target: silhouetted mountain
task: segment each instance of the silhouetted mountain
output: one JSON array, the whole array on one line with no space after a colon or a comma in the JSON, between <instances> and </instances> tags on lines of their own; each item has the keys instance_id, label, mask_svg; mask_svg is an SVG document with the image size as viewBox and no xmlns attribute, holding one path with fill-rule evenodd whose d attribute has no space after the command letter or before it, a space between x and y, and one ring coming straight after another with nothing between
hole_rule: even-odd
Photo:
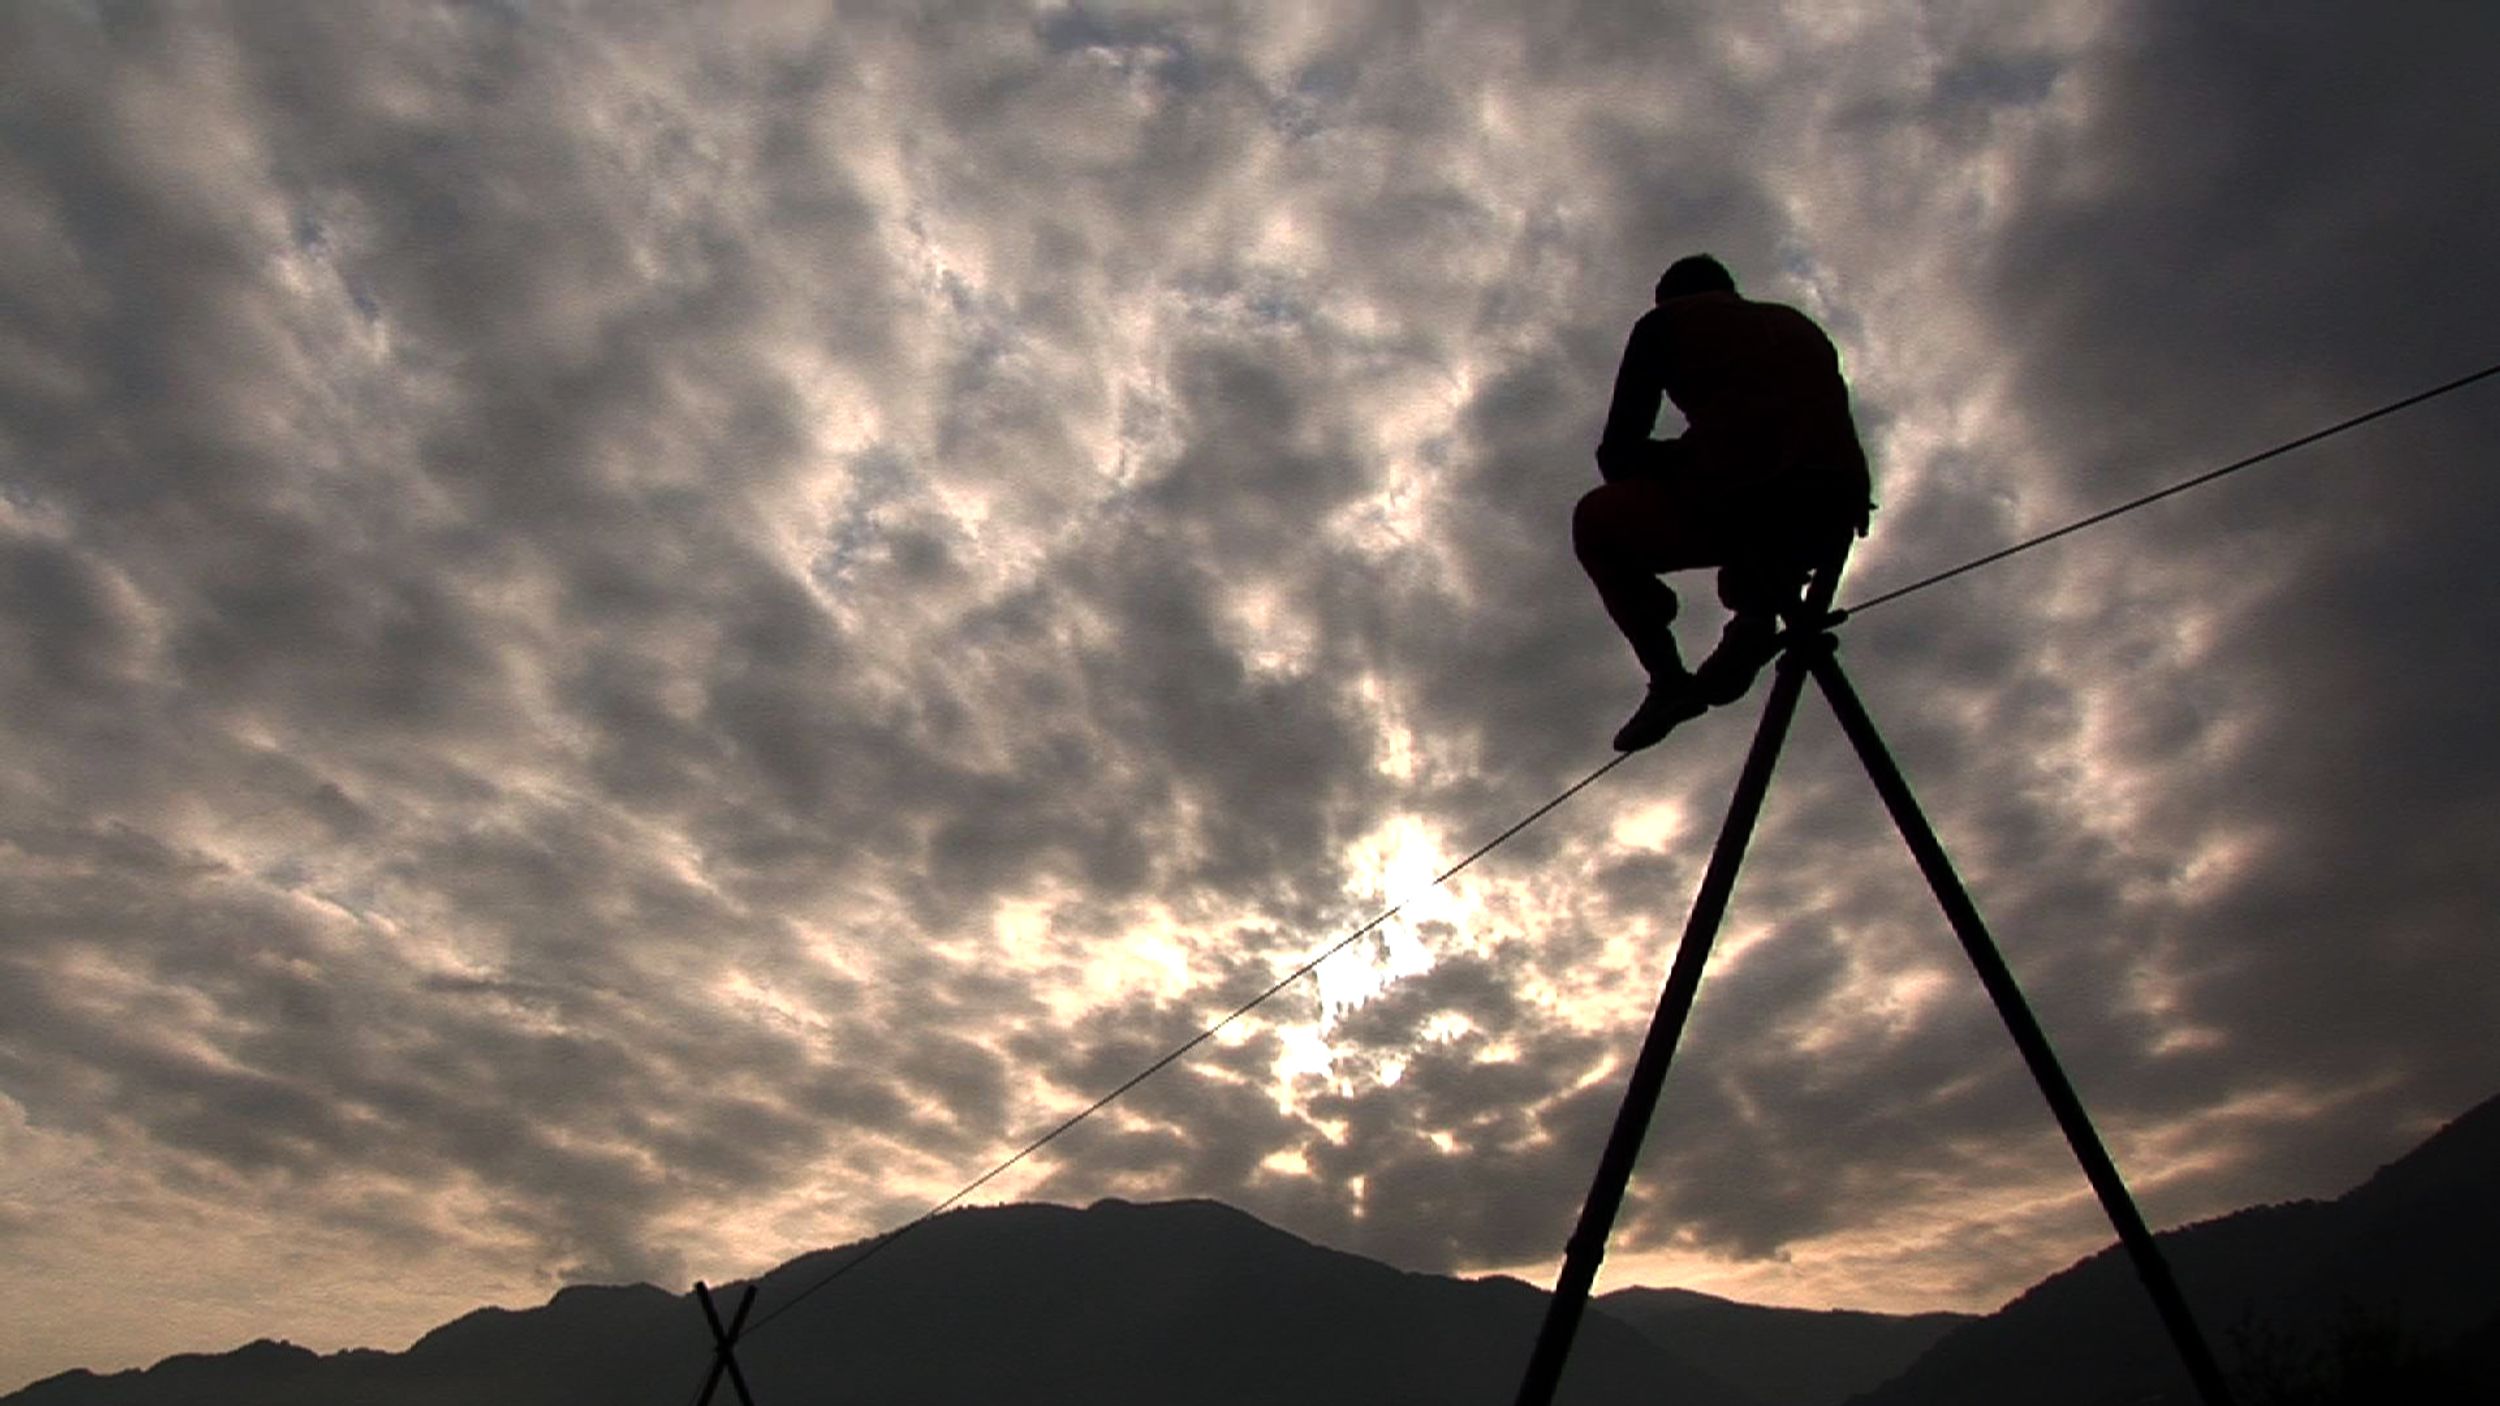
<instances>
[{"instance_id":1,"label":"silhouetted mountain","mask_svg":"<svg viewBox=\"0 0 2500 1406\"><path fill-rule=\"evenodd\" d=\"M2500 1122L2500 1098L2479 1106L2342 1198L2265 1206L2164 1234L2159 1240L2208 1336L2249 1405L2500 1401ZM1855 1406L2101 1406L2105 1403L2192 1403L2194 1393L2128 1259L2114 1246L2044 1281L1993 1315L1952 1331L1899 1378L1856 1399Z\"/></svg>"},{"instance_id":2,"label":"silhouetted mountain","mask_svg":"<svg viewBox=\"0 0 2500 1406\"><path fill-rule=\"evenodd\" d=\"M433 1331L399 1354L360 1349L326 1356L266 1339L222 1355L176 1355L148 1369L102 1375L77 1370L33 1384L3 1400L10 1406L425 1406L458 1401L532 1403L609 1401L627 1406L647 1400L661 1406L672 1391L689 1398L710 1355L710 1337L692 1300L646 1285L627 1288L579 1287L562 1290L541 1308L523 1311L481 1309Z\"/></svg>"},{"instance_id":3,"label":"silhouetted mountain","mask_svg":"<svg viewBox=\"0 0 2500 1406\"><path fill-rule=\"evenodd\" d=\"M1973 1320L1970 1314L1940 1313L1900 1316L1841 1310L1819 1311L1755 1306L1686 1290L1638 1288L1603 1295L1597 1302L1603 1311L1638 1328L1654 1342L1725 1381L1737 1383L1768 1406L1833 1406L1898 1374L1954 1328Z\"/></svg>"},{"instance_id":4,"label":"silhouetted mountain","mask_svg":"<svg viewBox=\"0 0 2500 1406\"><path fill-rule=\"evenodd\" d=\"M759 1333L738 1352L760 1406L834 1400L891 1406L1132 1401L1216 1406L1508 1402L1546 1304L1542 1292L1513 1280L1464 1281L1409 1273L1307 1243L1212 1202L1139 1206L1108 1200L1085 1210L1032 1206L960 1211L931 1222L829 1283L825 1279L876 1242L803 1256L757 1280ZM2338 1200L2261 1207L2163 1235L2164 1248L2250 1406L2395 1406L2500 1399L2500 1103L2491 1101ZM1850 1399L1854 1406L2185 1406L2194 1398L2129 1265L2113 1248L2042 1282L1995 1314L1980 1320L1769 1310L1671 1290L1609 1294L1584 1321L1561 1398L1572 1406L1821 1406L1896 1369L1928 1337L1935 1344L1891 1381ZM63 1374L0 1400L0 1406L424 1406L684 1406L710 1364L710 1338L691 1296L640 1286L566 1289L535 1310L480 1310L437 1329L405 1351L321 1354L265 1340L222 1355L175 1356L143 1372ZM743 1286L716 1291L726 1313Z\"/></svg>"},{"instance_id":5,"label":"silhouetted mountain","mask_svg":"<svg viewBox=\"0 0 2500 1406\"><path fill-rule=\"evenodd\" d=\"M862 1247L805 1255L760 1279L754 1320L777 1316L737 1353L760 1406L829 1401L925 1406L958 1403L1204 1403L1213 1406L1508 1402L1535 1336L1546 1296L1517 1280L1465 1281L1415 1274L1309 1244L1213 1202L1137 1206L1114 1201L1081 1210L1037 1206L961 1211L931 1222L817 1292L800 1296ZM219 1356L174 1357L144 1372L63 1374L5 1399L9 1406L401 1406L480 1401L513 1406L685 1406L710 1362L710 1337L691 1298L648 1287L566 1290L537 1310L474 1312L429 1334L405 1352L323 1355L265 1342ZM1561 1399L1584 1406L1759 1406L1621 1324L1593 1313L1581 1332ZM735 1284L714 1292L726 1315L739 1296Z\"/></svg>"}]
</instances>

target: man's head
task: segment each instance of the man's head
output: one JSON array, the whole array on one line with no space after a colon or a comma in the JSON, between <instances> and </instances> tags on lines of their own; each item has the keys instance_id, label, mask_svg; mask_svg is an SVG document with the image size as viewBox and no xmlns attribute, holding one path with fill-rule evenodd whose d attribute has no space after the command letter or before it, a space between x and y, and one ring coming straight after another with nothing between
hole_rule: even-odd
<instances>
[{"instance_id":1,"label":"man's head","mask_svg":"<svg viewBox=\"0 0 2500 1406\"><path fill-rule=\"evenodd\" d=\"M1672 299L1697 294L1714 292L1735 293L1736 285L1731 272L1710 254L1696 254L1679 259L1668 267L1656 285L1655 301L1662 304Z\"/></svg>"}]
</instances>

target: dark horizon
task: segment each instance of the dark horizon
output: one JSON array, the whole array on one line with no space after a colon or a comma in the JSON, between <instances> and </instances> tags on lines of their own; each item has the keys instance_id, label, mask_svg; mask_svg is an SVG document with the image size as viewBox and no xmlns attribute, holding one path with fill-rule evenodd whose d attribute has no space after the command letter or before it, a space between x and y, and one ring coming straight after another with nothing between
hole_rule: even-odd
<instances>
[{"instance_id":1,"label":"dark horizon","mask_svg":"<svg viewBox=\"0 0 2500 1406\"><path fill-rule=\"evenodd\" d=\"M6 1400L26 1406L168 1406L197 1399L414 1406L453 1398L538 1406L600 1406L677 1398L718 1367L706 1340L725 1334L739 1375L758 1401L823 1397L988 1402L1007 1388L1030 1400L1098 1400L1496 1403L1511 1400L1544 1296L1503 1275L1471 1282L1414 1274L1305 1241L1213 1200L1137 1204L1111 1199L1088 1206L981 1206L945 1212L907 1234L814 1251L747 1280L679 1294L649 1285L568 1288L530 1309L478 1308L432 1328L402 1354L358 1350L322 1356L268 1340L120 1374L68 1373ZM2470 1400L2500 1385L2500 1210L2487 1190L2500 1173L2500 1095L2330 1201L2261 1205L2163 1234L2164 1253L2192 1289L2240 1406L2307 1406L2320 1401ZM1691 1406L1931 1406L2017 1399L2066 1406L2126 1400L2186 1406L2198 1397L2146 1311L2133 1273L2115 1244L2052 1275L1984 1318L1761 1307L1681 1290L1619 1289L1592 1304L1562 1381L1571 1406L1675 1400ZM714 1400L736 1399L724 1375Z\"/></svg>"}]
</instances>

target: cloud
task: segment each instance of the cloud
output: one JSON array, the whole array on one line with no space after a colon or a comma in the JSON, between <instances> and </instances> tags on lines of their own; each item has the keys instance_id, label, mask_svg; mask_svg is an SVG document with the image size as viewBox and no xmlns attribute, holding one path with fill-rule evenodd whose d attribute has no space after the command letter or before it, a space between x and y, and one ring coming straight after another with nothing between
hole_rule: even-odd
<instances>
[{"instance_id":1,"label":"cloud","mask_svg":"<svg viewBox=\"0 0 2500 1406\"><path fill-rule=\"evenodd\" d=\"M0 1137L69 1196L8 1180L0 1230L83 1329L0 1365L20 1376L280 1333L330 1346L384 1339L566 1279L717 1277L905 1219L1214 1020L1592 768L1639 684L1565 546L1620 341L1664 259L1705 247L1835 331L1885 501L1849 589L1869 593L2469 368L2494 310L2457 252L2490 243L2489 104L2464 66L2489 22L2462 9L2407 26L2251 7L1875 11L1808 22L1743 6L970 12L818 12L750 0L691 24L662 7L9 8L0 25L0 639ZM2490 807L2478 402L2464 395L1854 620L1843 653L2157 1221L2340 1187L2491 1084L2480 984ZM1700 721L1002 1180L997 1195L1220 1196L1317 1238L1420 1268L1540 1272L1562 1243L1750 726ZM1983 1307L2101 1237L2051 1129L1838 734L1810 699L1783 765L1616 1246L1623 1272L1811 1302ZM152 1227L198 1227L190 1316L127 1319ZM216 1283L301 1283L265 1322Z\"/></svg>"}]
</instances>

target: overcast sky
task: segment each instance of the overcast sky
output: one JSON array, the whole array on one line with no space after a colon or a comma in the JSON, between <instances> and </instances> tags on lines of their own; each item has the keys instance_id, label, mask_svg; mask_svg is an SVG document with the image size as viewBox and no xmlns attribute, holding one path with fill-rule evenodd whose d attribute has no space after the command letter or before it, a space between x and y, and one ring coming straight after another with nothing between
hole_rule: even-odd
<instances>
[{"instance_id":1,"label":"overcast sky","mask_svg":"<svg viewBox=\"0 0 2500 1406\"><path fill-rule=\"evenodd\" d=\"M1699 248L1828 325L1844 352L1884 503L1843 595L1874 592L2500 358L2498 11L2468 4L1465 4L145 3L0 3L0 961L0 1385L252 1339L392 1347L479 1303L533 1304L564 1282L721 1279L901 1223L1596 766L1641 683L1567 548L1622 337L1666 261ZM1845 656L2156 1224L2340 1190L2500 1086L2494 572L2500 389L2486 385L1867 615L1844 630ZM1697 722L984 1194L995 1199L1218 1197L1310 1238L1417 1270L1552 1275L1749 734L1755 701ZM1985 1309L2109 1238L2082 1177L1819 700L1808 698L1620 1230L1607 1278L1817 1306Z\"/></svg>"}]
</instances>

